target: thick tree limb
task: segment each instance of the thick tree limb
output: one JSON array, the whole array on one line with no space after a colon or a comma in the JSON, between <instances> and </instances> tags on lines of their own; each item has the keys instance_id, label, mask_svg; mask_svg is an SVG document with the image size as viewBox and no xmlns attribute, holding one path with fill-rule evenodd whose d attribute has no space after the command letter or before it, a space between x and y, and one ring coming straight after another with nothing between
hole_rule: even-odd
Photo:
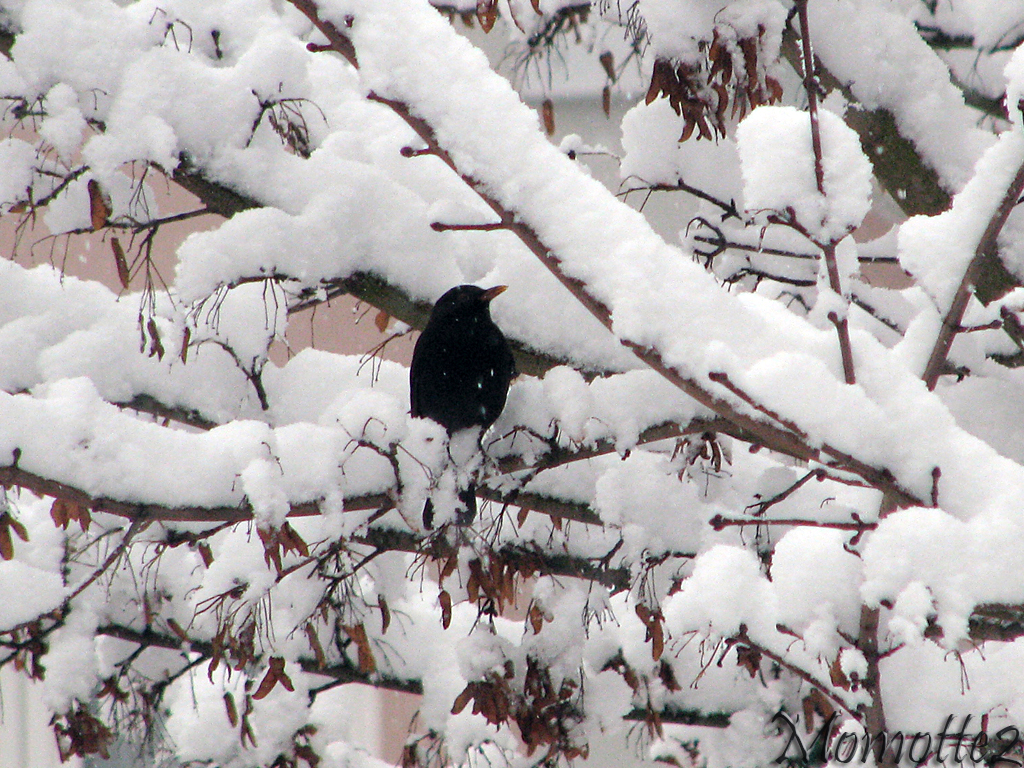
<instances>
[{"instance_id":1,"label":"thick tree limb","mask_svg":"<svg viewBox=\"0 0 1024 768\"><path fill-rule=\"evenodd\" d=\"M147 394L138 394L129 401L121 402L113 402L112 404L120 408L127 408L141 413L145 413L161 419L168 419L184 425L204 430L212 429L219 424L208 418L197 410L184 407L170 406Z\"/></svg>"},{"instance_id":2,"label":"thick tree limb","mask_svg":"<svg viewBox=\"0 0 1024 768\"><path fill-rule=\"evenodd\" d=\"M245 500L237 506L170 506L156 503L138 502L94 496L79 488L20 468L16 464L0 468L0 486L24 488L39 495L59 498L97 512L102 512L134 520L170 522L246 522L254 519L252 507ZM584 505L547 497L534 493L524 493L514 503L518 506L552 516L600 525L598 517ZM386 509L394 505L391 497L385 493L376 493L345 498L345 510L352 511ZM318 501L292 504L288 517L313 516L323 514ZM504 503L511 503L503 493L489 492L480 495Z\"/></svg>"},{"instance_id":3,"label":"thick tree limb","mask_svg":"<svg viewBox=\"0 0 1024 768\"><path fill-rule=\"evenodd\" d=\"M974 255L966 269L949 308L942 320L942 324L922 377L930 391L934 389L945 365L953 341L962 328L962 321L968 305L975 292L975 288L988 259L997 258L999 235L1024 191L1024 162L1021 163L1002 200L990 219L975 249Z\"/></svg>"},{"instance_id":4,"label":"thick tree limb","mask_svg":"<svg viewBox=\"0 0 1024 768\"><path fill-rule=\"evenodd\" d=\"M120 624L108 624L97 627L95 633L133 643L146 648L156 648L189 653L197 653L211 658L218 652L212 642L190 637L187 641L173 634L162 633L148 627L142 630ZM363 672L351 664L339 663L321 666L315 658L301 657L299 661L300 668L307 672L331 677L341 683L360 683L383 689L416 694L422 694L422 684L417 680L410 680L377 673L369 674Z\"/></svg>"},{"instance_id":5,"label":"thick tree limb","mask_svg":"<svg viewBox=\"0 0 1024 768\"><path fill-rule=\"evenodd\" d=\"M164 505L95 497L78 488L24 470L16 466L0 467L0 485L7 487L17 486L41 495L57 498L97 512L103 512L132 520L133 524L149 522L244 523L254 520L252 508L246 501L236 507L169 507ZM554 575L575 577L598 582L615 591L629 588L628 570L611 568L602 562L556 553L519 548L498 548L508 556L529 560L536 571ZM480 493L482 498L508 503L556 518L600 525L600 518L586 505L551 498L534 493L523 493L513 501L495 490ZM377 526L352 537L352 541L382 549L412 552L432 551L441 545L441 539ZM345 498L345 510L351 511L388 509L394 504L389 495L381 493ZM292 505L289 518L313 516L323 514L316 501Z\"/></svg>"}]
</instances>

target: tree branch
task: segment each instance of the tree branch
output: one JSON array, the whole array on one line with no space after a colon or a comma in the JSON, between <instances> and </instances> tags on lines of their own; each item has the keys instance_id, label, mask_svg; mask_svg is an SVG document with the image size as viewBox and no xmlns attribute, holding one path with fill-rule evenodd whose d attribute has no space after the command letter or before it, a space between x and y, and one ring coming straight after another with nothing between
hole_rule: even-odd
<instances>
[{"instance_id":1,"label":"tree branch","mask_svg":"<svg viewBox=\"0 0 1024 768\"><path fill-rule=\"evenodd\" d=\"M816 186L819 194L824 198L826 194L824 183L824 162L820 131L820 122L817 99L818 85L815 73L815 59L812 51L807 6L807 0L797 0L796 6L801 32L803 73L805 89L807 93ZM844 374L845 383L851 385L856 383L851 341L849 334L848 319L844 313L841 317L830 311L828 318L836 328ZM821 245L830 288L837 296L843 296L836 254L836 243L832 241Z\"/></svg>"},{"instance_id":2,"label":"tree branch","mask_svg":"<svg viewBox=\"0 0 1024 768\"><path fill-rule=\"evenodd\" d=\"M141 630L124 625L111 623L97 627L96 634L115 638L145 647L179 651L183 653L199 653L205 656L216 656L219 652L212 642L196 638L183 639L173 634L165 634L148 627ZM422 694L422 685L420 681L401 678L377 673L367 674L350 664L340 663L321 666L315 658L299 657L299 666L306 672L331 677L340 682L349 683L360 683L383 689L416 694Z\"/></svg>"},{"instance_id":3,"label":"tree branch","mask_svg":"<svg viewBox=\"0 0 1024 768\"><path fill-rule=\"evenodd\" d=\"M1022 162L999 205L989 221L975 249L974 255L967 267L949 308L944 317L922 377L929 390L934 390L945 364L954 339L961 329L962 321L970 300L975 295L977 283L986 258L997 258L999 235L1024 191L1024 162ZM1024 110L1024 100L1017 108Z\"/></svg>"},{"instance_id":4,"label":"tree branch","mask_svg":"<svg viewBox=\"0 0 1024 768\"><path fill-rule=\"evenodd\" d=\"M789 661L779 654L752 640L747 633L746 625L741 625L739 633L733 638L733 642L754 649L766 657L772 660L812 686L839 707L859 721L861 717L854 707L843 699L841 695L836 692L832 686L801 667Z\"/></svg>"}]
</instances>

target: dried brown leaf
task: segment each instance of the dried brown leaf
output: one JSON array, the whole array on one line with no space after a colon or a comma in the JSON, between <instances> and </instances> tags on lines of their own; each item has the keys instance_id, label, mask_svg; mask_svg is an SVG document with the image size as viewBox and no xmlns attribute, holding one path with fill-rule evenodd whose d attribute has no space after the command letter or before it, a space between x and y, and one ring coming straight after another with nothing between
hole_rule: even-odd
<instances>
[{"instance_id":1,"label":"dried brown leaf","mask_svg":"<svg viewBox=\"0 0 1024 768\"><path fill-rule=\"evenodd\" d=\"M553 102L549 99L545 98L542 103L541 108L541 114L546 133L550 136L554 135L555 131L555 119Z\"/></svg>"},{"instance_id":2,"label":"dried brown leaf","mask_svg":"<svg viewBox=\"0 0 1024 768\"><path fill-rule=\"evenodd\" d=\"M229 722L232 727L236 727L238 723L238 715L237 710L232 692L225 692L224 697L224 701L227 715Z\"/></svg>"},{"instance_id":3,"label":"dried brown leaf","mask_svg":"<svg viewBox=\"0 0 1024 768\"><path fill-rule=\"evenodd\" d=\"M165 351L161 341L158 327L154 317L150 317L147 322L146 326L150 339L150 348L148 354L151 357L156 356L158 360L162 360Z\"/></svg>"},{"instance_id":4,"label":"dried brown leaf","mask_svg":"<svg viewBox=\"0 0 1024 768\"><path fill-rule=\"evenodd\" d=\"M760 668L761 658L761 653L759 649L749 646L737 645L737 665L746 669L752 678L756 676Z\"/></svg>"},{"instance_id":5,"label":"dried brown leaf","mask_svg":"<svg viewBox=\"0 0 1024 768\"><path fill-rule=\"evenodd\" d=\"M12 516L9 516L8 519L10 527L14 532L22 541L27 542L29 541L29 536L27 530L23 524Z\"/></svg>"},{"instance_id":6,"label":"dried brown leaf","mask_svg":"<svg viewBox=\"0 0 1024 768\"><path fill-rule=\"evenodd\" d=\"M285 552L294 551L304 557L308 557L309 553L308 546L298 533L286 521L282 526L279 532L279 536Z\"/></svg>"},{"instance_id":7,"label":"dried brown leaf","mask_svg":"<svg viewBox=\"0 0 1024 768\"><path fill-rule=\"evenodd\" d=\"M531 606L528 612L528 618L530 622L532 630L535 635L539 633L543 627L544 621L544 613L538 604L534 603Z\"/></svg>"},{"instance_id":8,"label":"dried brown leaf","mask_svg":"<svg viewBox=\"0 0 1024 768\"><path fill-rule=\"evenodd\" d=\"M243 721L240 736L240 742L244 749L246 741L248 741L251 747L256 748L257 743L248 718L246 717Z\"/></svg>"},{"instance_id":9,"label":"dried brown leaf","mask_svg":"<svg viewBox=\"0 0 1024 768\"><path fill-rule=\"evenodd\" d=\"M307 623L304 628L305 633L310 646L313 651L317 661L317 666L322 669L325 667L327 662L325 653L319 639L315 626L311 623Z\"/></svg>"},{"instance_id":10,"label":"dried brown leaf","mask_svg":"<svg viewBox=\"0 0 1024 768\"><path fill-rule=\"evenodd\" d=\"M123 288L128 289L130 282L130 271L126 256L118 237L111 237L110 241L119 280Z\"/></svg>"},{"instance_id":11,"label":"dried brown leaf","mask_svg":"<svg viewBox=\"0 0 1024 768\"><path fill-rule=\"evenodd\" d=\"M252 696L253 699L260 700L269 694L278 681L278 673L271 658L271 663L268 668L256 691Z\"/></svg>"},{"instance_id":12,"label":"dried brown leaf","mask_svg":"<svg viewBox=\"0 0 1024 768\"><path fill-rule=\"evenodd\" d=\"M653 69L651 81L647 92L645 96L645 104L650 105L659 95L662 89L662 82L664 75L663 69L661 61L656 61Z\"/></svg>"},{"instance_id":13,"label":"dried brown leaf","mask_svg":"<svg viewBox=\"0 0 1024 768\"><path fill-rule=\"evenodd\" d=\"M452 599L450 594L445 590L440 590L439 599L442 611L442 625L444 629L448 629L450 625L452 616Z\"/></svg>"},{"instance_id":14,"label":"dried brown leaf","mask_svg":"<svg viewBox=\"0 0 1024 768\"><path fill-rule=\"evenodd\" d=\"M285 689L290 692L294 692L294 686L289 676L285 671L285 660L280 657L272 657L269 664L275 669L276 675L278 680Z\"/></svg>"},{"instance_id":15,"label":"dried brown leaf","mask_svg":"<svg viewBox=\"0 0 1024 768\"><path fill-rule=\"evenodd\" d=\"M656 661L660 660L664 650L664 638L663 625L659 615L659 619L651 623L650 629L652 640L652 659Z\"/></svg>"},{"instance_id":16,"label":"dried brown leaf","mask_svg":"<svg viewBox=\"0 0 1024 768\"><path fill-rule=\"evenodd\" d=\"M451 714L456 715L462 712L470 701L473 700L474 687L474 683L469 683L466 687L456 698L453 703Z\"/></svg>"},{"instance_id":17,"label":"dried brown leaf","mask_svg":"<svg viewBox=\"0 0 1024 768\"><path fill-rule=\"evenodd\" d=\"M179 356L182 363L187 363L187 358L188 350L191 334L191 329L187 327L184 329Z\"/></svg>"},{"instance_id":18,"label":"dried brown leaf","mask_svg":"<svg viewBox=\"0 0 1024 768\"><path fill-rule=\"evenodd\" d=\"M51 506L50 515L55 525L61 529L66 530L70 521L68 510L68 504L62 499L56 498Z\"/></svg>"},{"instance_id":19,"label":"dried brown leaf","mask_svg":"<svg viewBox=\"0 0 1024 768\"><path fill-rule=\"evenodd\" d=\"M187 633L174 618L168 618L166 621L168 628L180 639L185 643L189 640Z\"/></svg>"},{"instance_id":20,"label":"dried brown leaf","mask_svg":"<svg viewBox=\"0 0 1024 768\"><path fill-rule=\"evenodd\" d=\"M197 545L197 549L204 563L205 567L209 568L214 563L214 558L211 547L205 542L201 542Z\"/></svg>"},{"instance_id":21,"label":"dried brown leaf","mask_svg":"<svg viewBox=\"0 0 1024 768\"><path fill-rule=\"evenodd\" d=\"M829 673L832 684L839 688L850 691L851 683L842 669L841 658L841 650L829 666Z\"/></svg>"},{"instance_id":22,"label":"dried brown leaf","mask_svg":"<svg viewBox=\"0 0 1024 768\"><path fill-rule=\"evenodd\" d=\"M9 560L13 559L14 555L13 543L11 537L9 527L5 524L0 526L0 556L4 560Z\"/></svg>"},{"instance_id":23,"label":"dried brown leaf","mask_svg":"<svg viewBox=\"0 0 1024 768\"><path fill-rule=\"evenodd\" d=\"M91 524L91 512L89 508L75 503L68 503L71 509L73 514L71 518L77 520L83 532L87 532Z\"/></svg>"},{"instance_id":24,"label":"dried brown leaf","mask_svg":"<svg viewBox=\"0 0 1024 768\"><path fill-rule=\"evenodd\" d=\"M440 581L443 581L455 571L458 563L457 558L453 556L446 560L442 568L440 575Z\"/></svg>"},{"instance_id":25,"label":"dried brown leaf","mask_svg":"<svg viewBox=\"0 0 1024 768\"><path fill-rule=\"evenodd\" d=\"M828 721L836 711L831 702L825 697L819 689L815 688L802 700L802 706L804 714L806 732L810 734L815 727L815 713L821 718L821 721Z\"/></svg>"},{"instance_id":26,"label":"dried brown leaf","mask_svg":"<svg viewBox=\"0 0 1024 768\"><path fill-rule=\"evenodd\" d=\"M345 626L344 630L349 637L356 646L357 652L357 661L360 671L366 674L371 674L376 671L376 661L371 649L364 625L362 623L355 625Z\"/></svg>"},{"instance_id":27,"label":"dried brown leaf","mask_svg":"<svg viewBox=\"0 0 1024 768\"><path fill-rule=\"evenodd\" d=\"M477 0L476 9L476 16L480 24L481 28L485 33L489 33L493 27L496 20L498 9L498 5L497 0Z\"/></svg>"},{"instance_id":28,"label":"dried brown leaf","mask_svg":"<svg viewBox=\"0 0 1024 768\"><path fill-rule=\"evenodd\" d=\"M672 665L663 659L660 663L658 670L658 676L662 683L669 692L676 692L683 690L677 679Z\"/></svg>"},{"instance_id":29,"label":"dried brown leaf","mask_svg":"<svg viewBox=\"0 0 1024 768\"><path fill-rule=\"evenodd\" d=\"M109 197L96 179L90 179L87 184L90 208L90 215L91 227L93 231L97 231L106 225L112 211Z\"/></svg>"}]
</instances>

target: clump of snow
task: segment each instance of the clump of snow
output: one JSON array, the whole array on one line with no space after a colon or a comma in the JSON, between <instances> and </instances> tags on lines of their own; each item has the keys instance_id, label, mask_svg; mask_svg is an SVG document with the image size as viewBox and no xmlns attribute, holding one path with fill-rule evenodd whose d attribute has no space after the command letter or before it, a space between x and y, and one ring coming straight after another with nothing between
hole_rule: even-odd
<instances>
[{"instance_id":1,"label":"clump of snow","mask_svg":"<svg viewBox=\"0 0 1024 768\"><path fill-rule=\"evenodd\" d=\"M686 60L695 60L700 53L698 42L709 37L714 24L714 16L720 4L695 0L643 0L640 5L652 42L662 57Z\"/></svg>"},{"instance_id":2,"label":"clump of snow","mask_svg":"<svg viewBox=\"0 0 1024 768\"><path fill-rule=\"evenodd\" d=\"M87 701L92 697L98 676L99 668L95 632L98 620L97 614L84 605L79 605L77 609L71 612L66 622L49 636L46 653L42 662L46 669L44 684L44 701L54 712L64 712L74 700Z\"/></svg>"},{"instance_id":3,"label":"clump of snow","mask_svg":"<svg viewBox=\"0 0 1024 768\"><path fill-rule=\"evenodd\" d=\"M285 520L290 510L289 500L276 481L281 477L281 468L269 459L259 458L250 462L239 474L240 486L247 499L252 506L254 518L262 528L279 527Z\"/></svg>"},{"instance_id":4,"label":"clump of snow","mask_svg":"<svg viewBox=\"0 0 1024 768\"><path fill-rule=\"evenodd\" d=\"M702 504L695 485L681 479L677 470L666 456L638 451L621 460L617 460L601 474L596 484L594 506L605 524L620 527L631 560L640 556L644 551L657 552L671 551L692 552L698 548L705 519L711 515L706 505Z\"/></svg>"},{"instance_id":5,"label":"clump of snow","mask_svg":"<svg viewBox=\"0 0 1024 768\"><path fill-rule=\"evenodd\" d=\"M679 592L666 600L664 611L667 626L680 635L691 630L710 631L719 636L729 636L737 633L743 623L754 632L774 634L779 610L777 598L770 584L761 572L755 553L742 548L718 544L697 558L692 575L683 584Z\"/></svg>"},{"instance_id":6,"label":"clump of snow","mask_svg":"<svg viewBox=\"0 0 1024 768\"><path fill-rule=\"evenodd\" d=\"M173 683L168 694L170 715L165 726L180 759L187 761L213 761L224 765L259 764L268 763L289 746L295 733L306 724L308 700L308 677L294 664L286 664L285 671L296 690L289 691L279 682L263 699L248 700L245 675L218 671L207 676L205 665ZM237 729L229 724L226 703L227 694L231 697L239 713L249 701L252 708L247 717L255 743L239 738Z\"/></svg>"},{"instance_id":7,"label":"clump of snow","mask_svg":"<svg viewBox=\"0 0 1024 768\"><path fill-rule=\"evenodd\" d=\"M939 509L913 508L896 512L883 519L863 550L864 581L860 590L868 605L877 605L883 600L898 600L909 588L912 592L905 602L902 615L914 624L920 624L924 607L922 585L930 591L938 623L944 631L943 644L951 648L966 635L968 618L975 605L1013 600L1020 587L1004 576L1024 566L1024 557L1016 550L1010 551L1001 544L1023 534L1020 520L997 519L989 515L980 515L966 522L958 520ZM960 565L954 571L948 567L952 561ZM908 627L905 622L899 629L904 632Z\"/></svg>"},{"instance_id":8,"label":"clump of snow","mask_svg":"<svg viewBox=\"0 0 1024 768\"><path fill-rule=\"evenodd\" d=\"M861 148L859 138L838 116L826 111L819 112L822 153L824 195L817 190L811 138L811 121L807 113L792 107L763 106L756 109L741 122L736 133L744 186L744 204L747 210L758 213L779 212L785 219L787 212L820 243L838 241L859 225L870 207L872 168Z\"/></svg>"},{"instance_id":9,"label":"clump of snow","mask_svg":"<svg viewBox=\"0 0 1024 768\"><path fill-rule=\"evenodd\" d=\"M930 591L921 581L913 581L900 591L888 621L887 628L894 641L911 645L919 645L922 641L929 617L934 615L934 606Z\"/></svg>"},{"instance_id":10,"label":"clump of snow","mask_svg":"<svg viewBox=\"0 0 1024 768\"><path fill-rule=\"evenodd\" d=\"M973 33L975 46L983 49L1005 45L1019 24L1024 10L1024 4L1019 0L971 0L958 5L957 10L961 10Z\"/></svg>"},{"instance_id":11,"label":"clump of snow","mask_svg":"<svg viewBox=\"0 0 1024 768\"><path fill-rule=\"evenodd\" d=\"M0 581L11 595L17 595L17 599L4 600L0 608L0 630L6 630L32 620L58 607L67 595L67 590L58 574L26 563L19 560L0 561ZM18 549L23 545L19 542Z\"/></svg>"},{"instance_id":12,"label":"clump of snow","mask_svg":"<svg viewBox=\"0 0 1024 768\"><path fill-rule=\"evenodd\" d=\"M39 136L52 145L64 162L70 162L81 143L87 124L78 105L78 96L67 83L58 83L46 94L45 103L46 115L39 127Z\"/></svg>"},{"instance_id":13,"label":"clump of snow","mask_svg":"<svg viewBox=\"0 0 1024 768\"><path fill-rule=\"evenodd\" d=\"M641 0L639 7L651 38L651 43L659 57L696 63L703 54L700 43L711 39L713 29L717 23L727 30L734 30L738 38L757 37L761 26L769 33L769 41L777 46L786 12L780 3L770 0Z\"/></svg>"},{"instance_id":14,"label":"clump of snow","mask_svg":"<svg viewBox=\"0 0 1024 768\"><path fill-rule=\"evenodd\" d=\"M683 128L683 119L675 113L667 99L658 99L648 105L641 102L628 111L622 121L622 144L625 155L619 169L626 189L644 184L661 184L672 186L682 181L726 202L739 197L741 190L741 180L735 142L729 138L722 138L716 141L679 141Z\"/></svg>"},{"instance_id":15,"label":"clump of snow","mask_svg":"<svg viewBox=\"0 0 1024 768\"><path fill-rule=\"evenodd\" d=\"M275 337L283 337L287 324L287 301L280 287L272 280L247 283L224 291L198 310L194 337L197 342L210 341L229 349L244 370L258 370L266 360L270 344Z\"/></svg>"},{"instance_id":16,"label":"clump of snow","mask_svg":"<svg viewBox=\"0 0 1024 768\"><path fill-rule=\"evenodd\" d=\"M772 580L778 596L780 621L799 632L815 620L826 619L835 629L855 635L859 623L861 566L859 558L844 548L844 544L850 537L851 533L828 529L808 528L795 528L782 537L776 545L772 561Z\"/></svg>"},{"instance_id":17,"label":"clump of snow","mask_svg":"<svg viewBox=\"0 0 1024 768\"><path fill-rule=\"evenodd\" d=\"M385 450L406 436L404 415L407 409L392 395L375 390L366 392L344 392L327 408L321 418L324 423L336 422L354 441L364 441Z\"/></svg>"},{"instance_id":18,"label":"clump of snow","mask_svg":"<svg viewBox=\"0 0 1024 768\"><path fill-rule=\"evenodd\" d=\"M26 194L31 185L33 175L32 167L36 157L35 147L31 143L15 138L0 139L0 203L12 203L26 199Z\"/></svg>"}]
</instances>

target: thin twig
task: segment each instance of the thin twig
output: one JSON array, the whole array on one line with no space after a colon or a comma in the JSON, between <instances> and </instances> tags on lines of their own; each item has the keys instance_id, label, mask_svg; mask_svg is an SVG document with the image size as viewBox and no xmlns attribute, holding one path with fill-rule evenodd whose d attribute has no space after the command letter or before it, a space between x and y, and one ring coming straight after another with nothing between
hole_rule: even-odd
<instances>
[{"instance_id":1,"label":"thin twig","mask_svg":"<svg viewBox=\"0 0 1024 768\"><path fill-rule=\"evenodd\" d=\"M635 178L641 182L640 186L625 188L615 196L626 199L632 192L644 191L649 193L656 191L683 191L693 196L711 203L722 210L722 221L732 218L742 219L733 199L728 203L701 189L693 186L680 179L673 185L658 183L650 184L640 177L630 176L623 183Z\"/></svg>"},{"instance_id":2,"label":"thin twig","mask_svg":"<svg viewBox=\"0 0 1024 768\"><path fill-rule=\"evenodd\" d=\"M751 640L745 626L741 626L740 631L733 639L734 642L751 648L783 667L818 690L840 708L857 720L861 720L862 716L854 706L847 702L835 691L833 687L806 670L785 659L782 655L771 650Z\"/></svg>"},{"instance_id":3,"label":"thin twig","mask_svg":"<svg viewBox=\"0 0 1024 768\"><path fill-rule=\"evenodd\" d=\"M797 0L796 5L801 31L802 53L804 84L808 99L815 179L818 192L825 198L826 194L824 183L824 162L820 131L820 120L817 95L818 85L814 72L815 66L810 36L807 6L808 0ZM829 313L828 318L836 328L840 349L845 382L852 385L856 380L848 322L845 312L842 316L835 313ZM830 288L838 296L843 296L836 254L836 241L821 244Z\"/></svg>"},{"instance_id":4,"label":"thin twig","mask_svg":"<svg viewBox=\"0 0 1024 768\"><path fill-rule=\"evenodd\" d=\"M714 516L709 522L713 529L719 531L727 527L740 527L770 525L777 525L828 528L837 530L864 531L877 529L877 523L868 523L857 520L852 522L838 521L825 521L802 518L731 518L720 514Z\"/></svg>"},{"instance_id":5,"label":"thin twig","mask_svg":"<svg viewBox=\"0 0 1024 768\"><path fill-rule=\"evenodd\" d=\"M819 468L806 473L804 476L783 490L767 499L755 503L747 506L746 509L756 509L752 514L759 516L763 515L769 508L783 501L794 493L811 479L815 478L820 481L826 477L825 471Z\"/></svg>"},{"instance_id":6,"label":"thin twig","mask_svg":"<svg viewBox=\"0 0 1024 768\"><path fill-rule=\"evenodd\" d=\"M150 523L145 517L136 517L130 524L123 538L108 556L100 567L96 569L79 585L73 591L65 600L64 604L67 605L87 588L122 557L136 534Z\"/></svg>"}]
</instances>

